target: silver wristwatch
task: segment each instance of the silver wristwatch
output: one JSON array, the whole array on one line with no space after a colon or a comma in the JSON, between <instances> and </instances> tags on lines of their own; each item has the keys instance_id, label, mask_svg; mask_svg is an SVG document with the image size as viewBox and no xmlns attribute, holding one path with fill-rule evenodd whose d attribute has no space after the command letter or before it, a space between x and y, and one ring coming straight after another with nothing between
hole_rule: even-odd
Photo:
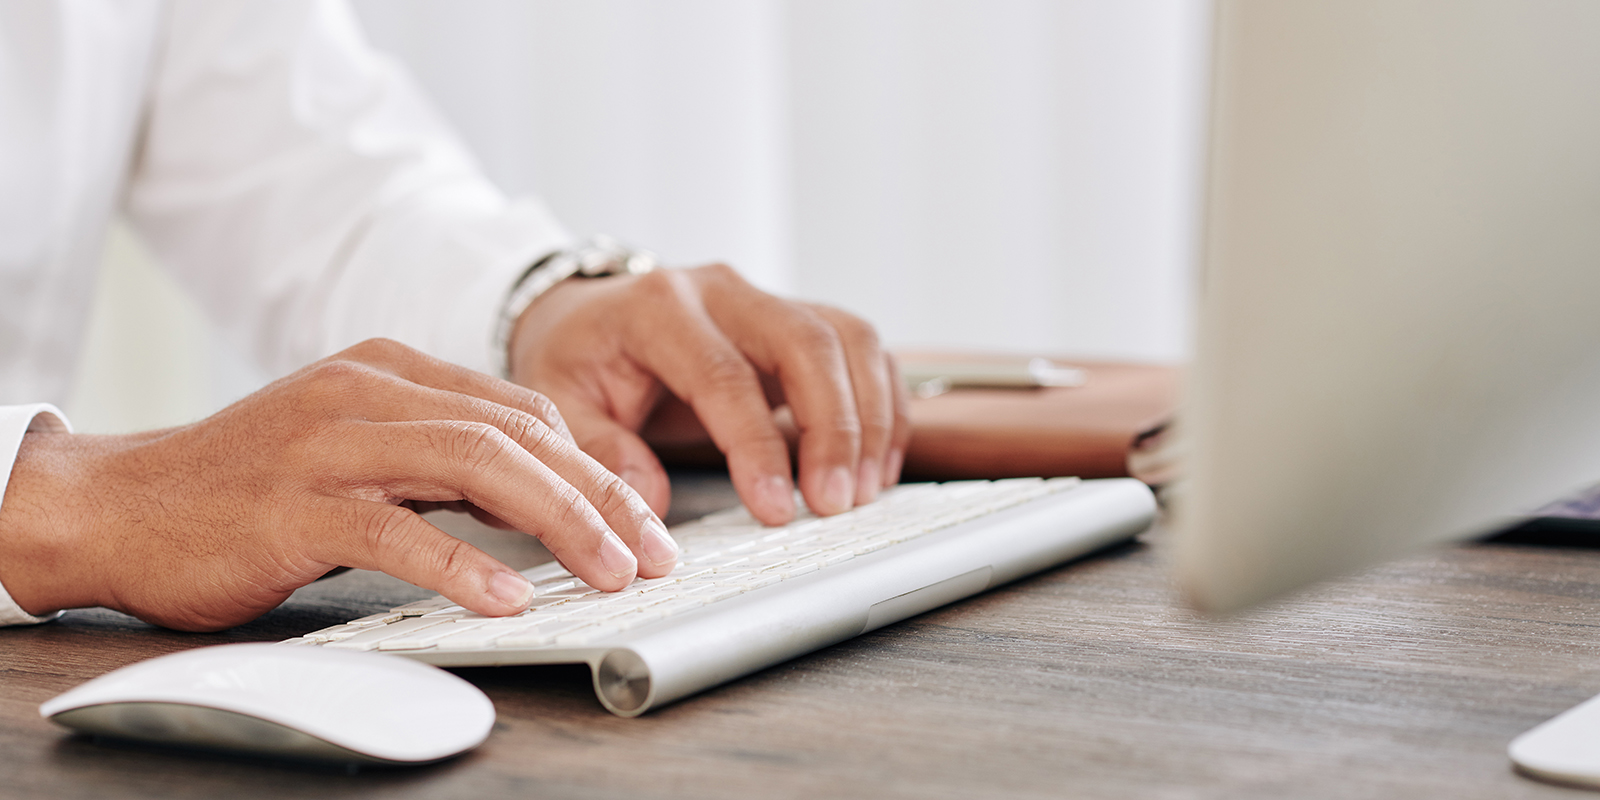
<instances>
[{"instance_id":1,"label":"silver wristwatch","mask_svg":"<svg viewBox=\"0 0 1600 800\"><path fill-rule=\"evenodd\" d=\"M610 236L597 235L574 247L553 252L536 261L514 283L501 310L493 342L501 377L510 378L510 351L511 337L518 319L535 300L559 282L573 276L596 277L623 274L639 275L650 272L658 266L657 256L650 251L629 248Z\"/></svg>"}]
</instances>

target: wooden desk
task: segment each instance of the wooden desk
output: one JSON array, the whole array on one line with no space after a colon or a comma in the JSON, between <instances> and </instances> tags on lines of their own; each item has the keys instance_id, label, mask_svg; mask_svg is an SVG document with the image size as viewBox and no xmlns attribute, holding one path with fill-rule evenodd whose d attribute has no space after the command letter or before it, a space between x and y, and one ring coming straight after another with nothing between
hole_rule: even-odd
<instances>
[{"instance_id":1,"label":"wooden desk","mask_svg":"<svg viewBox=\"0 0 1600 800\"><path fill-rule=\"evenodd\" d=\"M1289 604L1225 622L1199 620L1175 606L1159 549L1140 544L1121 548L827 649L633 720L618 719L600 709L582 668L503 668L460 671L494 698L501 722L485 747L454 762L416 770L327 771L115 747L68 735L36 716L38 703L99 673L154 655L207 644L282 638L417 597L422 592L382 576L355 572L320 582L257 622L220 635L187 635L158 630L107 611L76 612L54 625L0 631L0 797L619 797L1117 797L1550 797L1576 794L1514 775L1503 752L1511 737L1600 690L1600 551L1496 545L1464 546L1386 566ZM680 480L680 504L702 512L731 498L722 482ZM498 543L503 556L528 558L514 541Z\"/></svg>"}]
</instances>

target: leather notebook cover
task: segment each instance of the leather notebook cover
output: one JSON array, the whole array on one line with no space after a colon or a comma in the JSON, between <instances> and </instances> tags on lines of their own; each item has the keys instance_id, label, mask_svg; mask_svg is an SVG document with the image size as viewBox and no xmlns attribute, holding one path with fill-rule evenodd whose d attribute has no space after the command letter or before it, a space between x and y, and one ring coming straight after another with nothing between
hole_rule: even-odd
<instances>
[{"instance_id":1,"label":"leather notebook cover","mask_svg":"<svg viewBox=\"0 0 1600 800\"><path fill-rule=\"evenodd\" d=\"M1054 360L1084 369L1088 379L1082 387L1017 389L958 389L927 399L911 400L913 434L904 472L906 480L935 480L1037 476L1126 477L1128 453L1135 436L1169 418L1177 408L1180 372L1175 366L1101 362L1064 358ZM901 361L928 358L948 360L949 354L905 353Z\"/></svg>"},{"instance_id":2,"label":"leather notebook cover","mask_svg":"<svg viewBox=\"0 0 1600 800\"><path fill-rule=\"evenodd\" d=\"M903 472L905 481L1041 476L1120 477L1128 475L1127 457L1134 437L1169 418L1177 407L1180 371L1173 366L1086 361L1064 357L1057 361L1087 370L1087 380L1084 386L1069 388L992 389L958 388L932 398L911 400L912 437ZM709 444L665 447L656 442L657 451L668 466L719 467L725 463ZM964 353L898 352L901 361L1002 360L1013 357ZM785 426L792 444L795 438L792 423ZM781 423L789 423L786 408L779 415Z\"/></svg>"}]
</instances>

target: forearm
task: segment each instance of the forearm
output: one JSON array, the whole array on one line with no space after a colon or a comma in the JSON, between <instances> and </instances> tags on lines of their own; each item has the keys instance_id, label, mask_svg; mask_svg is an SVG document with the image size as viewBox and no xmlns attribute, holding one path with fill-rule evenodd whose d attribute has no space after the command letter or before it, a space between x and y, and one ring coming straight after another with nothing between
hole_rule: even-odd
<instances>
[{"instance_id":1,"label":"forearm","mask_svg":"<svg viewBox=\"0 0 1600 800\"><path fill-rule=\"evenodd\" d=\"M375 336L392 338L449 361L487 372L495 316L514 278L539 256L570 243L570 236L536 200L509 200L488 181L401 68L368 48L343 6L290 1L248 5L204 1L171 3L165 49L150 88L148 120L124 209L164 265L176 272L230 337L276 374ZM241 52L280 54L273 58L239 59Z\"/></svg>"}]
</instances>

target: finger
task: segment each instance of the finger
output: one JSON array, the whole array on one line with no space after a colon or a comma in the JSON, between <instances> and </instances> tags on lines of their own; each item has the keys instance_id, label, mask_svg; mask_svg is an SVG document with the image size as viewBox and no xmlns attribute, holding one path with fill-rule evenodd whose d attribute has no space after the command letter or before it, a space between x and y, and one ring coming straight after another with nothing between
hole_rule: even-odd
<instances>
[{"instance_id":1,"label":"finger","mask_svg":"<svg viewBox=\"0 0 1600 800\"><path fill-rule=\"evenodd\" d=\"M509 436L538 460L583 494L634 555L641 577L658 577L668 574L676 564L678 548L654 509L637 490L620 477L618 470L609 469L567 438L554 436L540 420L521 412L474 399L423 389L423 394L440 405L441 418L466 419L491 424ZM641 441L648 463L636 458L621 467L637 471L653 466L659 484L657 495L670 495L665 473ZM592 431L595 420L591 417L588 421ZM466 406L458 411L452 407L458 404ZM664 511L666 503L663 499L659 507ZM612 428L622 429L607 419Z\"/></svg>"},{"instance_id":2,"label":"finger","mask_svg":"<svg viewBox=\"0 0 1600 800\"><path fill-rule=\"evenodd\" d=\"M421 515L441 510L468 514L481 523L489 527L501 530L514 531L514 527L490 513L481 509L466 501L434 502L405 501L402 505Z\"/></svg>"},{"instance_id":3,"label":"finger","mask_svg":"<svg viewBox=\"0 0 1600 800\"><path fill-rule=\"evenodd\" d=\"M899 484L906 454L912 435L912 428L910 418L910 399L909 392L900 374L897 362L893 355L885 352L884 360L893 394L894 412L894 423L887 455L884 476L884 488Z\"/></svg>"},{"instance_id":4,"label":"finger","mask_svg":"<svg viewBox=\"0 0 1600 800\"><path fill-rule=\"evenodd\" d=\"M308 533L306 547L311 556L324 562L380 571L438 593L472 611L489 616L501 616L519 613L529 607L535 590L525 577L474 547L439 530L405 507L378 502L327 498L308 509L309 524L301 528Z\"/></svg>"},{"instance_id":5,"label":"finger","mask_svg":"<svg viewBox=\"0 0 1600 800\"><path fill-rule=\"evenodd\" d=\"M705 291L708 313L758 369L778 376L799 432L800 487L808 505L819 514L835 514L851 509L855 503L862 429L849 367L837 330L812 310L762 292L730 272L711 271Z\"/></svg>"},{"instance_id":6,"label":"finger","mask_svg":"<svg viewBox=\"0 0 1600 800\"><path fill-rule=\"evenodd\" d=\"M413 500L427 502L468 501L537 538L575 575L596 588L608 591L623 588L637 576L637 559L582 491L570 484L531 451L549 452L558 447L576 449L545 427L538 435L543 440L530 448L489 423L452 420L429 420L410 422L358 422L350 429L344 462L329 464L331 473L357 485L336 487L334 493L382 502ZM594 496L611 500L633 492L614 477Z\"/></svg>"},{"instance_id":7,"label":"finger","mask_svg":"<svg viewBox=\"0 0 1600 800\"><path fill-rule=\"evenodd\" d=\"M693 409L715 444L727 457L730 474L741 499L756 518L771 526L792 520L795 509L787 446L767 404L756 371L744 354L725 337L697 301L692 281L679 270L664 270L642 276L634 285L648 296L639 306L647 310L629 333L634 359L660 378L664 385Z\"/></svg>"},{"instance_id":8,"label":"finger","mask_svg":"<svg viewBox=\"0 0 1600 800\"><path fill-rule=\"evenodd\" d=\"M675 566L678 550L663 524L643 498L573 444L570 431L554 432L539 416L471 395L414 384L403 377L376 370L361 379L359 409L367 420L378 422L402 422L416 420L453 420L492 425L584 495L631 552L641 575L655 578L668 573ZM542 395L536 395L542 403L550 401Z\"/></svg>"},{"instance_id":9,"label":"finger","mask_svg":"<svg viewBox=\"0 0 1600 800\"><path fill-rule=\"evenodd\" d=\"M649 445L636 433L619 423L603 410L584 402L575 395L570 396L553 387L548 394L562 410L579 449L622 480L641 496L658 518L664 518L669 508L671 495L668 475Z\"/></svg>"},{"instance_id":10,"label":"finger","mask_svg":"<svg viewBox=\"0 0 1600 800\"><path fill-rule=\"evenodd\" d=\"M382 338L366 340L341 352L338 357L350 359L381 370L409 382L435 389L476 397L531 414L570 441L572 437L555 404L543 395L525 387L439 359L394 341Z\"/></svg>"},{"instance_id":11,"label":"finger","mask_svg":"<svg viewBox=\"0 0 1600 800\"><path fill-rule=\"evenodd\" d=\"M807 304L808 308L834 327L842 344L855 397L857 415L860 422L860 453L858 461L855 501L857 505L872 502L883 487L887 469L887 459L895 424L895 401L889 366L872 326L855 316L831 307Z\"/></svg>"}]
</instances>

